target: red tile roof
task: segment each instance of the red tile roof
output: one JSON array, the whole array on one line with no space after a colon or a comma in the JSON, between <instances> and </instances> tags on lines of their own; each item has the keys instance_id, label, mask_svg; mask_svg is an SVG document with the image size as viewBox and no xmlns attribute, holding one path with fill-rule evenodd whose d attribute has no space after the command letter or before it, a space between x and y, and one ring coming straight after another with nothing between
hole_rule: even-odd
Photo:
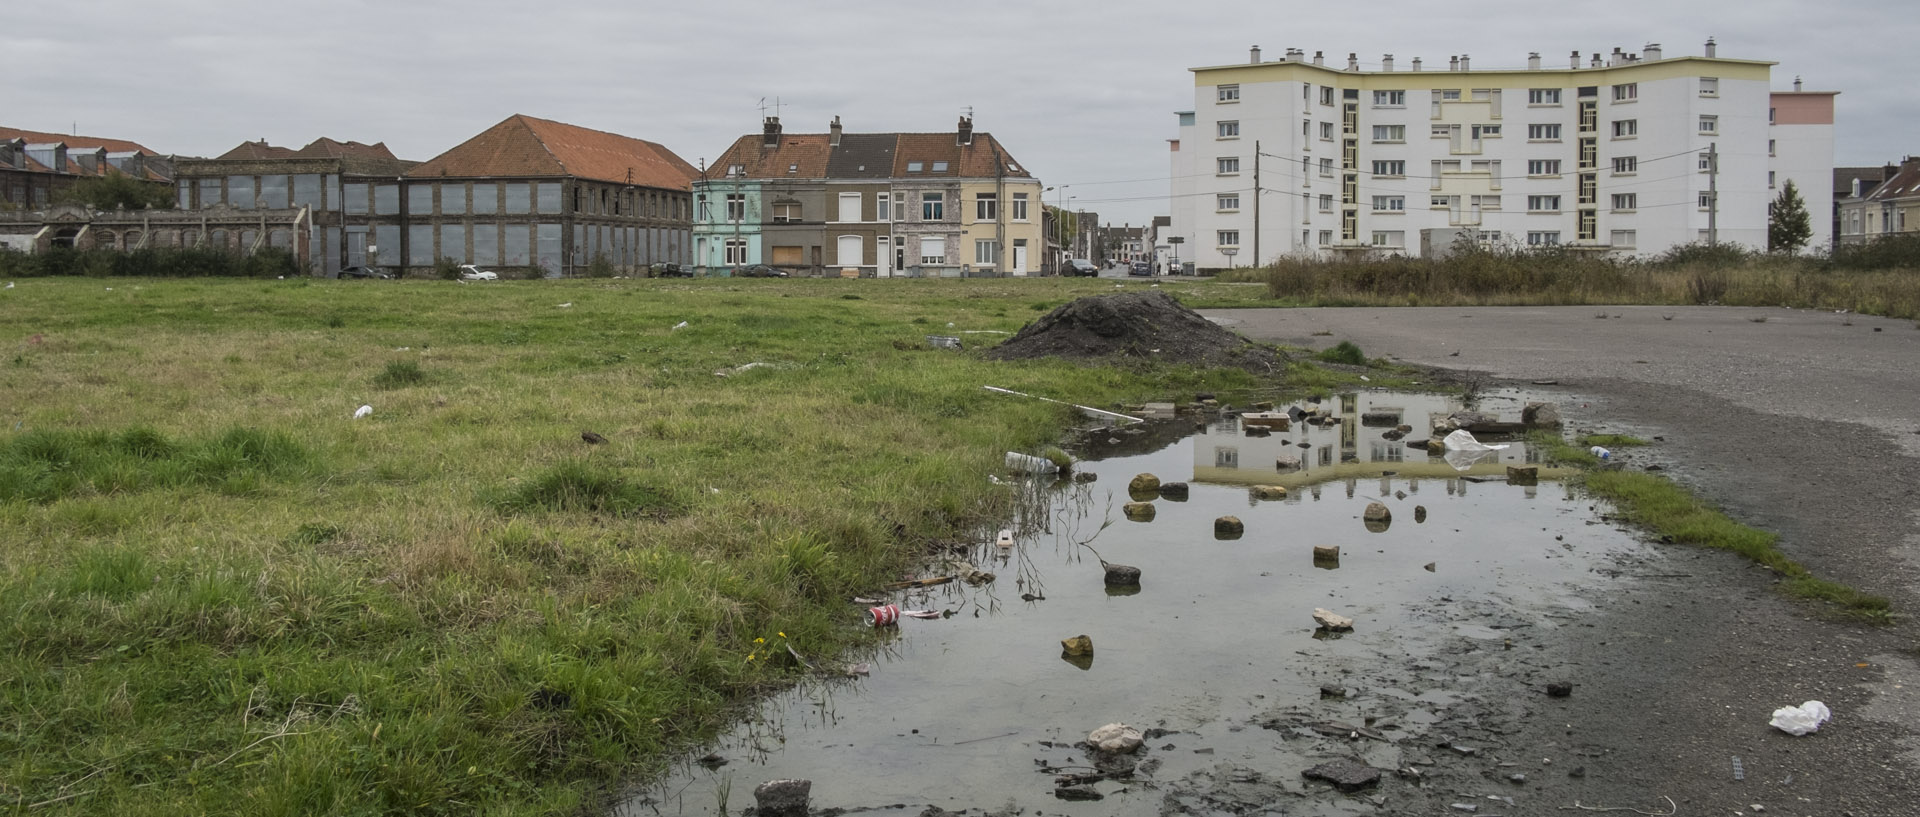
<instances>
[{"instance_id":1,"label":"red tile roof","mask_svg":"<svg viewBox=\"0 0 1920 817\"><path fill-rule=\"evenodd\" d=\"M73 149L94 149L103 147L112 152L140 151L149 155L162 155L133 141L66 134L33 131L14 128L0 127L0 140L23 139L31 144L62 143Z\"/></svg>"},{"instance_id":2,"label":"red tile roof","mask_svg":"<svg viewBox=\"0 0 1920 817\"><path fill-rule=\"evenodd\" d=\"M219 160L250 160L294 158L296 151L288 148L270 145L263 138L262 140L245 142L215 158Z\"/></svg>"},{"instance_id":3,"label":"red tile roof","mask_svg":"<svg viewBox=\"0 0 1920 817\"><path fill-rule=\"evenodd\" d=\"M344 158L349 156L394 161L400 161L382 142L369 145L353 141L342 142L325 137L320 137L292 154L299 158Z\"/></svg>"},{"instance_id":4,"label":"red tile roof","mask_svg":"<svg viewBox=\"0 0 1920 817\"><path fill-rule=\"evenodd\" d=\"M689 190L698 171L663 145L602 131L517 114L407 172L409 177L488 177L567 176L672 190Z\"/></svg>"},{"instance_id":5,"label":"red tile roof","mask_svg":"<svg viewBox=\"0 0 1920 817\"><path fill-rule=\"evenodd\" d=\"M721 178L731 165L742 165L744 178L829 178L828 167L838 153L859 147L891 165L890 177L902 179L946 177L987 178L996 177L995 158L1006 164L1005 178L1031 178L1032 174L1017 163L989 133L974 132L969 145L958 145L955 132L938 133L843 134L841 147L831 147L829 134L782 134L778 147L764 148L764 134L741 136L709 169L708 178ZM870 147L874 140L888 141L892 150L876 151ZM937 172L932 169L935 162L946 162L946 169ZM910 173L907 167L917 162L921 169ZM796 164L798 171L788 172Z\"/></svg>"}]
</instances>

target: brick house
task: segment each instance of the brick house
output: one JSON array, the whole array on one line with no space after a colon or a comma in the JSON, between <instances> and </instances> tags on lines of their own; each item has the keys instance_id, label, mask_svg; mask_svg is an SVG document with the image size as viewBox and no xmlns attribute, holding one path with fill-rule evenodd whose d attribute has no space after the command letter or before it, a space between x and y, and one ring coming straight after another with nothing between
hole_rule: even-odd
<instances>
[{"instance_id":1,"label":"brick house","mask_svg":"<svg viewBox=\"0 0 1920 817\"><path fill-rule=\"evenodd\" d=\"M213 159L179 159L175 179L176 207L199 214L208 225L196 239L200 243L246 253L268 246L293 249L313 274L332 275L343 267L367 264L365 249L373 221L367 191L383 183L390 187L413 163L398 159L383 143L365 144L322 137L297 150L258 141L245 142Z\"/></svg>"},{"instance_id":2,"label":"brick house","mask_svg":"<svg viewBox=\"0 0 1920 817\"><path fill-rule=\"evenodd\" d=\"M61 134L0 127L0 209L41 209L53 203L54 194L85 178L122 174L163 188L171 184L173 171L171 159L129 140Z\"/></svg>"}]
</instances>

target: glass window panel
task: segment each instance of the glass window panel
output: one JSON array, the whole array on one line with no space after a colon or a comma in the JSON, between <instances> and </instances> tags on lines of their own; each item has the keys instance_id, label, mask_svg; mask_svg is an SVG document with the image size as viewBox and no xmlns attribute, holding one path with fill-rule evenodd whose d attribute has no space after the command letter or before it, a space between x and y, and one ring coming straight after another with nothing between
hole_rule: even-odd
<instances>
[{"instance_id":1,"label":"glass window panel","mask_svg":"<svg viewBox=\"0 0 1920 817\"><path fill-rule=\"evenodd\" d=\"M430 266L434 261L433 230L432 225L415 224L408 227L408 266Z\"/></svg>"},{"instance_id":2,"label":"glass window panel","mask_svg":"<svg viewBox=\"0 0 1920 817\"><path fill-rule=\"evenodd\" d=\"M332 212L340 212L342 199L340 176L336 174L327 174L324 181L327 201L325 209Z\"/></svg>"},{"instance_id":3,"label":"glass window panel","mask_svg":"<svg viewBox=\"0 0 1920 817\"><path fill-rule=\"evenodd\" d=\"M498 210L499 191L497 183L474 183L472 194L472 212L477 215L495 214Z\"/></svg>"},{"instance_id":4,"label":"glass window panel","mask_svg":"<svg viewBox=\"0 0 1920 817\"><path fill-rule=\"evenodd\" d=\"M240 240L238 249L243 253L249 253L254 249L254 245L258 237L258 231L253 229L248 229L240 232Z\"/></svg>"},{"instance_id":5,"label":"glass window panel","mask_svg":"<svg viewBox=\"0 0 1920 817\"><path fill-rule=\"evenodd\" d=\"M529 194L529 185L525 183L508 183L504 186L505 200L505 212L509 214L525 214L529 212L530 203Z\"/></svg>"},{"instance_id":6,"label":"glass window panel","mask_svg":"<svg viewBox=\"0 0 1920 817\"><path fill-rule=\"evenodd\" d=\"M538 213L558 213L562 212L561 203L561 184L557 182L546 182L537 184L538 192ZM597 198L595 206L597 207Z\"/></svg>"},{"instance_id":7,"label":"glass window panel","mask_svg":"<svg viewBox=\"0 0 1920 817\"><path fill-rule=\"evenodd\" d=\"M502 264L509 266L528 266L531 261L530 237L531 233L530 225L522 223L505 225L502 229Z\"/></svg>"},{"instance_id":8,"label":"glass window panel","mask_svg":"<svg viewBox=\"0 0 1920 817\"><path fill-rule=\"evenodd\" d=\"M365 215L368 211L369 184L361 183L347 183L344 187L344 194L345 212L350 215Z\"/></svg>"},{"instance_id":9,"label":"glass window panel","mask_svg":"<svg viewBox=\"0 0 1920 817\"><path fill-rule=\"evenodd\" d=\"M407 187L408 213L418 215L431 215L433 211L433 186L422 184L414 184Z\"/></svg>"},{"instance_id":10,"label":"glass window panel","mask_svg":"<svg viewBox=\"0 0 1920 817\"><path fill-rule=\"evenodd\" d=\"M321 194L321 176L317 174L301 174L292 177L292 203L295 207L306 206L316 210L320 209L322 203Z\"/></svg>"},{"instance_id":11,"label":"glass window panel","mask_svg":"<svg viewBox=\"0 0 1920 817\"><path fill-rule=\"evenodd\" d=\"M461 215L466 213L468 197L465 183L447 183L440 185L440 210L443 215Z\"/></svg>"},{"instance_id":12,"label":"glass window panel","mask_svg":"<svg viewBox=\"0 0 1920 817\"><path fill-rule=\"evenodd\" d=\"M499 243L498 226L494 224L474 224L472 230L473 234L472 238L473 248L471 257L474 264L485 266L499 264Z\"/></svg>"},{"instance_id":13,"label":"glass window panel","mask_svg":"<svg viewBox=\"0 0 1920 817\"><path fill-rule=\"evenodd\" d=\"M190 181L182 180L177 183L177 194L176 209L191 209L192 185ZM14 191L11 200L17 203L24 201L26 197L24 185L14 184Z\"/></svg>"},{"instance_id":14,"label":"glass window panel","mask_svg":"<svg viewBox=\"0 0 1920 817\"><path fill-rule=\"evenodd\" d=\"M559 275L562 270L562 225L555 223L542 223L537 226L537 263L548 277ZM555 184L556 191L555 195L557 204L557 184Z\"/></svg>"},{"instance_id":15,"label":"glass window panel","mask_svg":"<svg viewBox=\"0 0 1920 817\"><path fill-rule=\"evenodd\" d=\"M371 243L377 247L377 266L397 266L403 260L400 243L400 227L396 225L376 225L374 229L374 237Z\"/></svg>"},{"instance_id":16,"label":"glass window panel","mask_svg":"<svg viewBox=\"0 0 1920 817\"><path fill-rule=\"evenodd\" d=\"M466 246L466 236L465 225L457 223L440 225L438 257L444 257L453 259L459 262L465 262L468 257Z\"/></svg>"},{"instance_id":17,"label":"glass window panel","mask_svg":"<svg viewBox=\"0 0 1920 817\"><path fill-rule=\"evenodd\" d=\"M254 179L250 176L229 176L228 181L228 203L235 208L244 209L252 209L256 207L254 189Z\"/></svg>"},{"instance_id":18,"label":"glass window panel","mask_svg":"<svg viewBox=\"0 0 1920 817\"><path fill-rule=\"evenodd\" d=\"M259 187L259 206L268 209L286 209L288 205L288 177L284 175L269 175L260 178Z\"/></svg>"},{"instance_id":19,"label":"glass window panel","mask_svg":"<svg viewBox=\"0 0 1920 817\"><path fill-rule=\"evenodd\" d=\"M399 213L399 188L397 184L381 184L374 187L374 215L395 215Z\"/></svg>"},{"instance_id":20,"label":"glass window panel","mask_svg":"<svg viewBox=\"0 0 1920 817\"><path fill-rule=\"evenodd\" d=\"M222 180L218 178L202 178L197 181L199 205L203 209L222 203Z\"/></svg>"},{"instance_id":21,"label":"glass window panel","mask_svg":"<svg viewBox=\"0 0 1920 817\"><path fill-rule=\"evenodd\" d=\"M268 243L271 247L282 249L290 249L292 245L292 238L291 231L286 229L274 229L269 232Z\"/></svg>"}]
</instances>

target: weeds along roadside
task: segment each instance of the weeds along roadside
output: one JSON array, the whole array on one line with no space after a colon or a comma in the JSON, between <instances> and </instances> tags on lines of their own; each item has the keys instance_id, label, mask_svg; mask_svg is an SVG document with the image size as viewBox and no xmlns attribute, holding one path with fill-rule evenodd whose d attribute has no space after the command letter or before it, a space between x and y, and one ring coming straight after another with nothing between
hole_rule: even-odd
<instances>
[{"instance_id":1,"label":"weeds along roadside","mask_svg":"<svg viewBox=\"0 0 1920 817\"><path fill-rule=\"evenodd\" d=\"M1038 451L1079 419L1055 405L985 393L986 383L1096 405L1253 386L1243 373L996 363L928 347L924 335L1008 332L1077 294L1112 290L1110 282L579 281L471 287L435 281L171 280L76 278L25 281L0 301L0 388L11 397L0 455L0 607L10 624L0 644L1 804L42 813L575 813L606 785L716 727L741 699L791 676L783 647L829 660L860 637L844 599L892 576L931 544L998 522L1011 500L987 480L1006 450Z\"/></svg>"},{"instance_id":2,"label":"weeds along roadside","mask_svg":"<svg viewBox=\"0 0 1920 817\"><path fill-rule=\"evenodd\" d=\"M1780 551L1776 534L1742 524L1702 501L1685 488L1661 475L1602 467L1607 463L1589 450L1593 447L1616 449L1646 445L1644 440L1616 435L1588 435L1569 445L1556 434L1536 433L1531 442L1542 447L1553 461L1585 467L1579 481L1589 492L1612 503L1622 519L1645 528L1667 543L1696 545L1732 551L1772 571L1780 580L1780 590L1792 597L1829 604L1831 610L1848 617L1887 624L1894 614L1889 600L1819 576Z\"/></svg>"}]
</instances>

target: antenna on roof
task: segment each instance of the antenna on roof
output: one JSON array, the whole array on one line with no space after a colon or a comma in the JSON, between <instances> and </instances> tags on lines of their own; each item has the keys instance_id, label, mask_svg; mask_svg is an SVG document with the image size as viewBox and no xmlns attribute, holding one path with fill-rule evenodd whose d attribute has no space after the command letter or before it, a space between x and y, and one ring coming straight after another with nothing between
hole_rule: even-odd
<instances>
[{"instance_id":1,"label":"antenna on roof","mask_svg":"<svg viewBox=\"0 0 1920 817\"><path fill-rule=\"evenodd\" d=\"M766 111L770 106L775 111L774 118L780 117L781 109L785 106L777 95L774 102L770 105L763 96L761 99L758 106L763 119L766 117Z\"/></svg>"},{"instance_id":2,"label":"antenna on roof","mask_svg":"<svg viewBox=\"0 0 1920 817\"><path fill-rule=\"evenodd\" d=\"M973 106L966 106L964 109L965 115L968 119L972 119L974 115L974 110Z\"/></svg>"}]
</instances>

